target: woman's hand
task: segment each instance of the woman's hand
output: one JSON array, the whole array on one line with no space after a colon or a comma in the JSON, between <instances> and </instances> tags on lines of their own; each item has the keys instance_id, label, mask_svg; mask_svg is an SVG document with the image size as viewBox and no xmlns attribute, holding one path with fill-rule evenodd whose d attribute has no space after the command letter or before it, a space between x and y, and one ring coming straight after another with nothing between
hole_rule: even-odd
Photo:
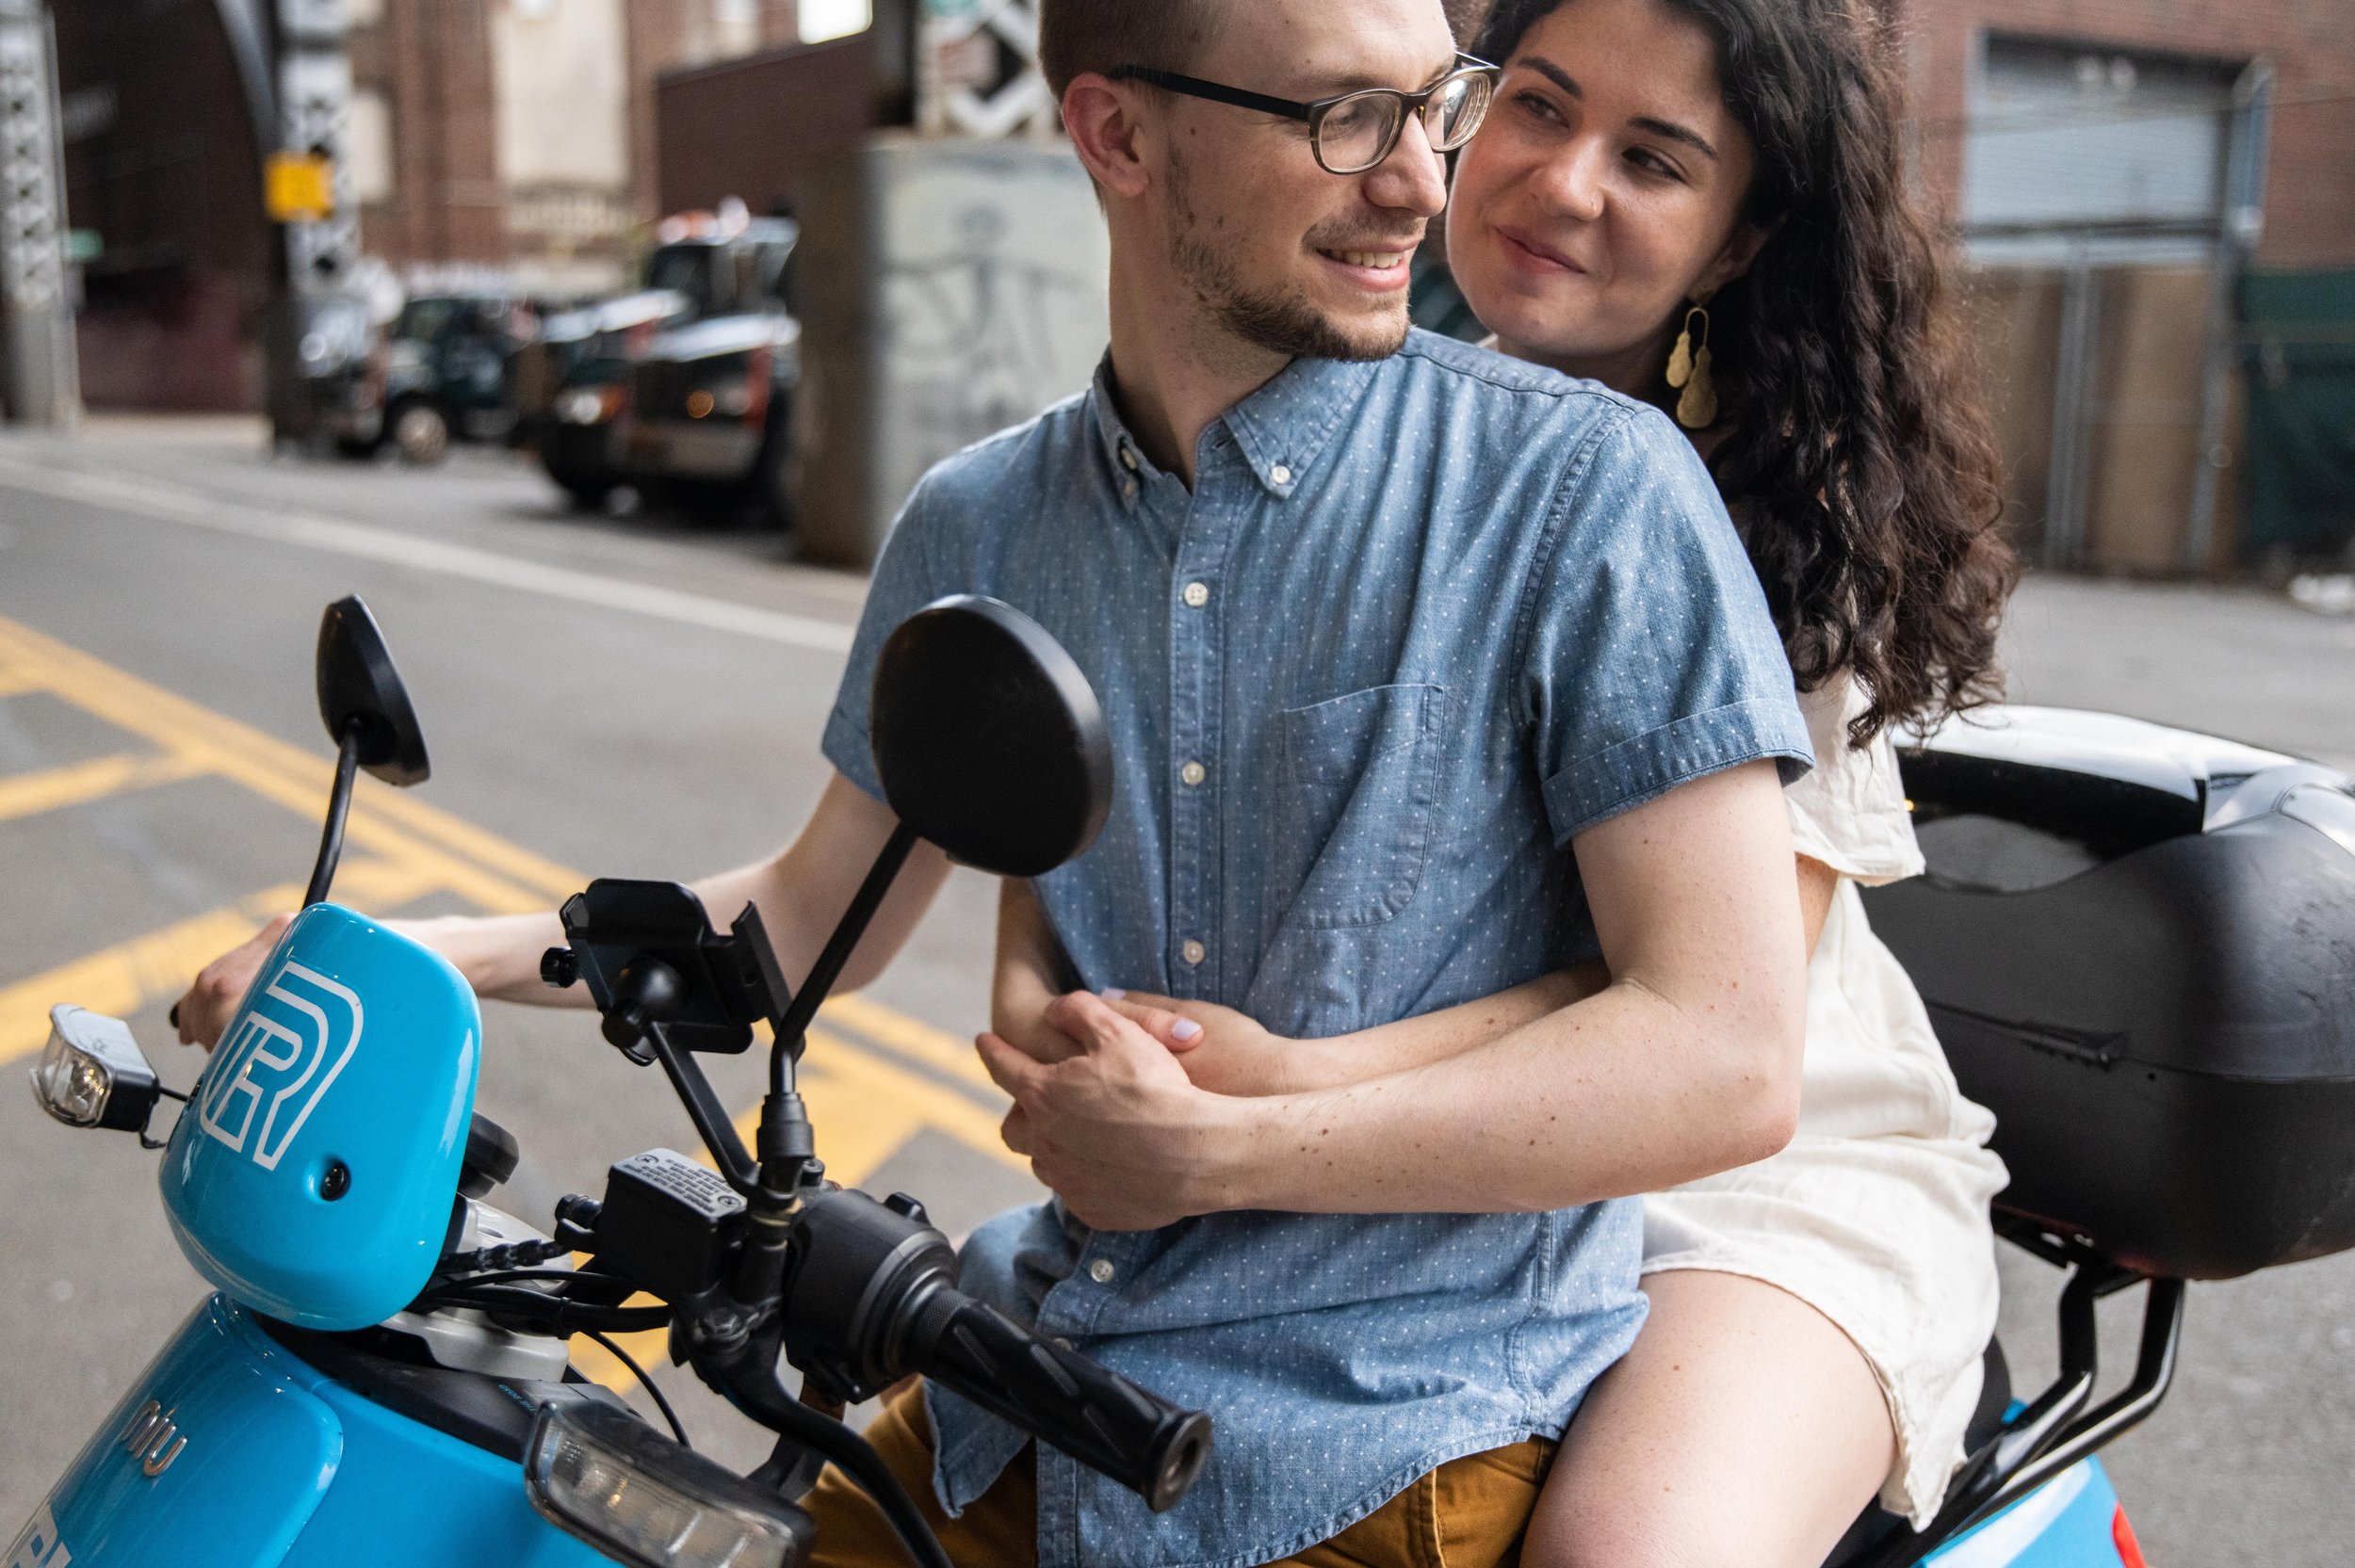
<instances>
[{"instance_id":1,"label":"woman's hand","mask_svg":"<svg viewBox=\"0 0 2355 1568\"><path fill-rule=\"evenodd\" d=\"M1106 990L1100 999L1173 1052L1195 1087L1216 1093L1233 1096L1264 1096L1293 1092L1307 1087L1302 1058L1307 1044L1274 1034L1254 1019L1239 1010L1205 1002L1176 999L1152 994Z\"/></svg>"},{"instance_id":2,"label":"woman's hand","mask_svg":"<svg viewBox=\"0 0 2355 1568\"><path fill-rule=\"evenodd\" d=\"M1092 993L1073 993L1054 1000L1047 1020L1073 1044L1073 1053L1056 1064L1044 1064L995 1033L981 1035L976 1043L993 1077L1016 1102L1004 1126L1010 1147L1031 1158L1033 1172L1082 1222L1100 1230L1150 1230L1193 1216L1235 1205L1229 1169L1242 1145L1242 1102L1206 1092L1191 1083L1164 1044Z\"/></svg>"}]
</instances>

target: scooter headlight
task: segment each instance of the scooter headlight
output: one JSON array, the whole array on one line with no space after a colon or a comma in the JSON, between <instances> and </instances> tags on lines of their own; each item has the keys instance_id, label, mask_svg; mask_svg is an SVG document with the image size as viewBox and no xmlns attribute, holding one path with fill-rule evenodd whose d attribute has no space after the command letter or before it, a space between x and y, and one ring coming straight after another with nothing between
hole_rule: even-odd
<instances>
[{"instance_id":1,"label":"scooter headlight","mask_svg":"<svg viewBox=\"0 0 2355 1568\"><path fill-rule=\"evenodd\" d=\"M816 1534L810 1517L771 1492L679 1446L624 1411L585 1400L544 1405L538 1414L525 1460L527 1490L533 1506L552 1523L615 1560L642 1568L794 1568L805 1560Z\"/></svg>"},{"instance_id":2,"label":"scooter headlight","mask_svg":"<svg viewBox=\"0 0 2355 1568\"><path fill-rule=\"evenodd\" d=\"M158 1095L158 1079L125 1025L119 1020L73 1006L57 1006L51 1010L52 1030L41 1059L30 1073L37 1099L50 1115L68 1124L136 1131L145 1129Z\"/></svg>"}]
</instances>

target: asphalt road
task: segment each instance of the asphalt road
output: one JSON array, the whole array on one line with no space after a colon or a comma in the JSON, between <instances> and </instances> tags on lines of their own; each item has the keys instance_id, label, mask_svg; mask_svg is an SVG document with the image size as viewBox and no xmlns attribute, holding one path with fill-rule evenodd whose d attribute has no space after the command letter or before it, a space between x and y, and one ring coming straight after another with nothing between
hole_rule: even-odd
<instances>
[{"instance_id":1,"label":"asphalt road","mask_svg":"<svg viewBox=\"0 0 2355 1568\"><path fill-rule=\"evenodd\" d=\"M162 1016L187 968L306 870L327 750L310 693L309 656L320 606L349 591L365 595L386 630L433 749L433 781L404 801L364 797L349 889L388 911L544 907L584 875L689 875L767 853L801 821L826 773L815 746L864 587L859 577L788 564L771 542L660 520L571 517L532 471L495 453L467 452L430 474L264 457L241 426L112 422L77 440L0 437L0 1065L23 1066L29 1009L77 998L123 1009L172 1083L194 1075ZM2342 1565L2355 1553L2355 1258L2194 1289L2178 1388L2158 1415L2108 1457L2153 1564ZM202 1290L164 1230L150 1157L124 1140L57 1127L18 1090L0 1104L0 1530L24 1516ZM2114 709L2355 765L2355 621L2326 621L2265 595L2032 580L2011 622L2016 698ZM867 1007L832 1013L812 1057L820 1143L840 1174L924 1196L952 1233L1033 1189L990 1137L997 1102L961 1048L983 1019L992 889L963 872ZM596 1191L612 1158L693 1137L669 1095L602 1045L585 1014L493 1007L480 1100L525 1145L512 1206L539 1219L560 1192ZM2022 1386L2050 1372L2052 1271L2018 1257L2007 1264L2005 1336ZM658 1370L702 1444L746 1463L761 1445L675 1370ZM2131 1358L2133 1301L2104 1307L2110 1366ZM733 1104L757 1098L756 1069L736 1060L718 1075Z\"/></svg>"}]
</instances>

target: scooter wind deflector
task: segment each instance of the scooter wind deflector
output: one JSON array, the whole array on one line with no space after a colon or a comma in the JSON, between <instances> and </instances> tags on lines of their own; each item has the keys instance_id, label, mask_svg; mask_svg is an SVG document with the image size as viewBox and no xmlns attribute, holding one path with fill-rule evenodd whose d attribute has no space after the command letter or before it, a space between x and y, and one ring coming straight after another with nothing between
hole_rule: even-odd
<instances>
[{"instance_id":1,"label":"scooter wind deflector","mask_svg":"<svg viewBox=\"0 0 2355 1568\"><path fill-rule=\"evenodd\" d=\"M428 1283L448 1236L476 1090L481 1032L478 1003L458 972L434 952L338 905L313 904L289 926L215 1050L164 1154L161 1182L167 1214L179 1245L201 1274L238 1302L305 1329L334 1332L365 1328L404 1308Z\"/></svg>"}]
</instances>

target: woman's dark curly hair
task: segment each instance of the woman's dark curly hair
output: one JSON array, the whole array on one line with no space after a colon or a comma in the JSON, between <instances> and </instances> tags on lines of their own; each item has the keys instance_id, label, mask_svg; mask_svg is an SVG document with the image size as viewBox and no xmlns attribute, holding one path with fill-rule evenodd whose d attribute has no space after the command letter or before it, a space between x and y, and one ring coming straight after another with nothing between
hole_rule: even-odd
<instances>
[{"instance_id":1,"label":"woman's dark curly hair","mask_svg":"<svg viewBox=\"0 0 2355 1568\"><path fill-rule=\"evenodd\" d=\"M1713 36L1726 105L1757 151L1744 216L1769 232L1754 265L1711 301L1713 368L1731 429L1710 458L1714 479L1739 525L1803 690L1852 671L1871 703L1849 729L1855 745L1908 719L1933 720L2000 697L1996 625L2018 574L2015 557L1996 529L2002 506L2002 462L1945 290L1938 248L1905 183L1892 45L1857 0L1660 0ZM1498 0L1471 51L1506 64L1529 28L1570 0Z\"/></svg>"}]
</instances>

